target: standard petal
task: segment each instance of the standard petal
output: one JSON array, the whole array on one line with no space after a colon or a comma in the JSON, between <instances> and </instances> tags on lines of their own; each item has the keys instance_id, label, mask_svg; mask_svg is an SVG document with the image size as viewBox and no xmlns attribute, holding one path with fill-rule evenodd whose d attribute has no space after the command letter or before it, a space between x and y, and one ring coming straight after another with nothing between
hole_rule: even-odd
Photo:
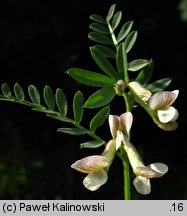
<instances>
[{"instance_id":1,"label":"standard petal","mask_svg":"<svg viewBox=\"0 0 187 216\"><path fill-rule=\"evenodd\" d=\"M128 135L132 125L133 119L132 113L130 112L125 112L127 113L123 113L119 118L120 118L120 130L124 133L126 134L124 135Z\"/></svg>"},{"instance_id":2,"label":"standard petal","mask_svg":"<svg viewBox=\"0 0 187 216\"><path fill-rule=\"evenodd\" d=\"M134 179L133 183L138 193L139 192L141 194L145 195L150 193L151 191L150 179L146 178L147 177L138 176Z\"/></svg>"},{"instance_id":3,"label":"standard petal","mask_svg":"<svg viewBox=\"0 0 187 216\"><path fill-rule=\"evenodd\" d=\"M156 110L163 109L167 108L173 104L176 99L178 95L177 91L179 90L176 90L171 92L169 91L165 91L156 93L150 98L149 102L149 106L152 110Z\"/></svg>"},{"instance_id":4,"label":"standard petal","mask_svg":"<svg viewBox=\"0 0 187 216\"><path fill-rule=\"evenodd\" d=\"M109 120L109 125L111 134L114 140L116 138L117 134L117 130L119 130L119 120L120 118L118 116L114 115L109 115L108 122Z\"/></svg>"},{"instance_id":5,"label":"standard petal","mask_svg":"<svg viewBox=\"0 0 187 216\"><path fill-rule=\"evenodd\" d=\"M179 114L178 113L177 109L173 108L175 107L169 106L171 107L161 110L159 110L157 111L158 117L160 121L160 122L165 123L172 121L178 120L177 119Z\"/></svg>"},{"instance_id":6,"label":"standard petal","mask_svg":"<svg viewBox=\"0 0 187 216\"><path fill-rule=\"evenodd\" d=\"M151 165L147 166L158 173L158 176L155 177L160 177L167 173L168 171L168 166L166 164L160 163L152 163L154 164L149 164Z\"/></svg>"},{"instance_id":7,"label":"standard petal","mask_svg":"<svg viewBox=\"0 0 187 216\"><path fill-rule=\"evenodd\" d=\"M109 165L108 161L106 157L97 155L92 155L94 156L89 156L77 161L73 164L72 163L71 168L72 168L76 170L83 173L91 173L99 170L108 166Z\"/></svg>"},{"instance_id":8,"label":"standard petal","mask_svg":"<svg viewBox=\"0 0 187 216\"><path fill-rule=\"evenodd\" d=\"M101 171L94 172L87 175L83 181L83 185L88 189L92 191L95 191L96 190L101 186L106 183L106 182L108 178L107 172L104 170L99 170Z\"/></svg>"}]
</instances>

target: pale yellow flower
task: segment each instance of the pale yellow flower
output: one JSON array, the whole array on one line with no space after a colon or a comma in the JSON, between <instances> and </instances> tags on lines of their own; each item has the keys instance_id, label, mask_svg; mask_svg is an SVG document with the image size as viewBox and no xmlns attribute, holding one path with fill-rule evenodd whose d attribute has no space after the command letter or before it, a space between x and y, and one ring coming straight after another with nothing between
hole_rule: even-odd
<instances>
[{"instance_id":1,"label":"pale yellow flower","mask_svg":"<svg viewBox=\"0 0 187 216\"><path fill-rule=\"evenodd\" d=\"M171 91L164 91L156 93L152 95L151 92L138 83L134 81L130 82L128 86L134 95L137 102L138 103L148 112L156 124L161 128L167 131L171 131L175 130L178 126L177 122L176 121L179 115L177 109L176 109L172 106L170 106L174 103L178 96L179 92L178 90Z\"/></svg>"},{"instance_id":2,"label":"pale yellow flower","mask_svg":"<svg viewBox=\"0 0 187 216\"><path fill-rule=\"evenodd\" d=\"M138 192L144 195L148 194L151 192L151 188L150 179L153 178L158 178L164 175L168 170L168 166L162 163L154 163L147 166L145 166L141 158L136 149L128 140L124 135L122 132L117 132L119 133L118 136L120 142L123 143L124 148L127 153L131 166L136 177L133 182L133 183L135 187Z\"/></svg>"},{"instance_id":3,"label":"pale yellow flower","mask_svg":"<svg viewBox=\"0 0 187 216\"><path fill-rule=\"evenodd\" d=\"M112 140L110 140L107 144L103 153L101 154L103 155L95 155L89 156L77 161L71 165L71 168L83 173L88 174L84 179L83 181L83 185L88 189L92 191L94 191L98 189L104 184L107 182L108 176L108 170L114 158L115 152L115 142Z\"/></svg>"}]
</instances>

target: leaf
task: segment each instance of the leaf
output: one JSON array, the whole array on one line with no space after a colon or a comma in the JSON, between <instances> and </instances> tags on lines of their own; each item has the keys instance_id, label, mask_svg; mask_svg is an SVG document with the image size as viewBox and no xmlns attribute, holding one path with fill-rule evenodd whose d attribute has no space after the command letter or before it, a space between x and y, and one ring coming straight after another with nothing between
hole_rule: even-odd
<instances>
[{"instance_id":1,"label":"leaf","mask_svg":"<svg viewBox=\"0 0 187 216\"><path fill-rule=\"evenodd\" d=\"M107 58L110 58L115 59L116 58L116 54L114 50L106 46L102 45L95 45L93 48L103 56Z\"/></svg>"},{"instance_id":2,"label":"leaf","mask_svg":"<svg viewBox=\"0 0 187 216\"><path fill-rule=\"evenodd\" d=\"M125 44L123 43L122 42L119 46L118 51L117 49L117 54L116 58L118 71L119 74L121 79L125 80L125 75L127 71L128 66L127 57L126 51L125 48Z\"/></svg>"},{"instance_id":3,"label":"leaf","mask_svg":"<svg viewBox=\"0 0 187 216\"><path fill-rule=\"evenodd\" d=\"M108 104L112 101L115 96L115 91L113 87L113 86L109 87L104 87L101 89L97 91L89 97L85 104L85 107L88 108L98 108L104 106Z\"/></svg>"},{"instance_id":4,"label":"leaf","mask_svg":"<svg viewBox=\"0 0 187 216\"><path fill-rule=\"evenodd\" d=\"M32 110L37 111L43 113L49 114L58 115L59 113L55 111L43 108L32 108Z\"/></svg>"},{"instance_id":5,"label":"leaf","mask_svg":"<svg viewBox=\"0 0 187 216\"><path fill-rule=\"evenodd\" d=\"M116 13L113 18L112 23L112 30L114 31L116 29L120 22L122 17L122 12L120 11Z\"/></svg>"},{"instance_id":6,"label":"leaf","mask_svg":"<svg viewBox=\"0 0 187 216\"><path fill-rule=\"evenodd\" d=\"M110 110L109 106L107 106L105 107L98 112L93 118L90 123L90 130L93 132L95 132L97 128L101 126L105 121L109 114Z\"/></svg>"},{"instance_id":7,"label":"leaf","mask_svg":"<svg viewBox=\"0 0 187 216\"><path fill-rule=\"evenodd\" d=\"M129 33L132 27L133 23L133 21L129 21L125 23L122 27L117 37L117 41L118 43L124 39Z\"/></svg>"},{"instance_id":8,"label":"leaf","mask_svg":"<svg viewBox=\"0 0 187 216\"><path fill-rule=\"evenodd\" d=\"M87 133L87 130L86 129L74 128L58 128L57 132L60 132L72 135L82 135Z\"/></svg>"},{"instance_id":9,"label":"leaf","mask_svg":"<svg viewBox=\"0 0 187 216\"><path fill-rule=\"evenodd\" d=\"M111 85L114 83L114 80L107 76L94 72L77 68L70 68L67 73L77 81L85 85L96 87L101 87Z\"/></svg>"},{"instance_id":10,"label":"leaf","mask_svg":"<svg viewBox=\"0 0 187 216\"><path fill-rule=\"evenodd\" d=\"M90 16L90 19L94 21L102 24L106 24L106 20L102 17L99 15L94 14Z\"/></svg>"},{"instance_id":11,"label":"leaf","mask_svg":"<svg viewBox=\"0 0 187 216\"><path fill-rule=\"evenodd\" d=\"M24 92L21 86L17 83L14 85L14 91L16 98L20 100L24 100L25 98Z\"/></svg>"},{"instance_id":12,"label":"leaf","mask_svg":"<svg viewBox=\"0 0 187 216\"><path fill-rule=\"evenodd\" d=\"M53 92L51 88L51 87L46 85L44 88L43 94L45 102L50 110L53 110L55 106L55 100Z\"/></svg>"},{"instance_id":13,"label":"leaf","mask_svg":"<svg viewBox=\"0 0 187 216\"><path fill-rule=\"evenodd\" d=\"M96 42L103 44L112 45L113 45L113 41L105 35L102 34L97 32L92 32L88 34L88 38L93 41Z\"/></svg>"},{"instance_id":14,"label":"leaf","mask_svg":"<svg viewBox=\"0 0 187 216\"><path fill-rule=\"evenodd\" d=\"M110 33L107 27L101 24L96 23L92 23L89 27L91 29L96 32L98 32L102 34L110 34Z\"/></svg>"},{"instance_id":15,"label":"leaf","mask_svg":"<svg viewBox=\"0 0 187 216\"><path fill-rule=\"evenodd\" d=\"M152 59L151 59L148 64L149 65L147 65L141 70L139 74L136 78L135 81L136 81L143 85L148 83L150 80L153 74L154 63Z\"/></svg>"},{"instance_id":16,"label":"leaf","mask_svg":"<svg viewBox=\"0 0 187 216\"><path fill-rule=\"evenodd\" d=\"M128 53L130 51L134 44L137 38L137 31L133 31L130 33L129 34L126 38L125 41L125 45L126 53Z\"/></svg>"},{"instance_id":17,"label":"leaf","mask_svg":"<svg viewBox=\"0 0 187 216\"><path fill-rule=\"evenodd\" d=\"M38 89L33 85L29 85L28 90L29 95L31 99L34 104L40 105L40 95Z\"/></svg>"},{"instance_id":18,"label":"leaf","mask_svg":"<svg viewBox=\"0 0 187 216\"><path fill-rule=\"evenodd\" d=\"M153 93L159 92L162 91L168 87L172 80L169 78L165 78L161 79L147 85L146 84L146 89L147 89Z\"/></svg>"},{"instance_id":19,"label":"leaf","mask_svg":"<svg viewBox=\"0 0 187 216\"><path fill-rule=\"evenodd\" d=\"M138 60L134 60L130 62L128 66L128 70L134 72L139 70L143 68L147 65L148 65L149 61L145 59L136 59Z\"/></svg>"},{"instance_id":20,"label":"leaf","mask_svg":"<svg viewBox=\"0 0 187 216\"><path fill-rule=\"evenodd\" d=\"M95 141L90 141L83 143L80 144L80 147L83 148L97 148L105 144L105 141L101 141L93 140Z\"/></svg>"},{"instance_id":21,"label":"leaf","mask_svg":"<svg viewBox=\"0 0 187 216\"><path fill-rule=\"evenodd\" d=\"M62 115L66 116L67 114L68 106L66 96L62 90L58 88L56 91L55 96L56 103L59 111Z\"/></svg>"},{"instance_id":22,"label":"leaf","mask_svg":"<svg viewBox=\"0 0 187 216\"><path fill-rule=\"evenodd\" d=\"M109 76L114 79L117 80L118 76L117 77L117 72L116 70L107 58L102 55L93 47L91 47L90 50L92 56L97 65Z\"/></svg>"},{"instance_id":23,"label":"leaf","mask_svg":"<svg viewBox=\"0 0 187 216\"><path fill-rule=\"evenodd\" d=\"M4 85L3 83L1 87L3 95L6 97L10 97L12 94L11 93L10 86L9 88L8 84L4 83Z\"/></svg>"},{"instance_id":24,"label":"leaf","mask_svg":"<svg viewBox=\"0 0 187 216\"><path fill-rule=\"evenodd\" d=\"M84 108L84 98L82 92L78 91L75 95L73 101L73 109L75 122L80 123L82 119Z\"/></svg>"},{"instance_id":25,"label":"leaf","mask_svg":"<svg viewBox=\"0 0 187 216\"><path fill-rule=\"evenodd\" d=\"M64 122L73 123L74 121L73 120L61 115L60 116L49 114L47 114L48 117Z\"/></svg>"},{"instance_id":26,"label":"leaf","mask_svg":"<svg viewBox=\"0 0 187 216\"><path fill-rule=\"evenodd\" d=\"M109 9L106 19L108 20L106 21L110 21L110 20L113 16L115 10L116 4L113 4Z\"/></svg>"}]
</instances>

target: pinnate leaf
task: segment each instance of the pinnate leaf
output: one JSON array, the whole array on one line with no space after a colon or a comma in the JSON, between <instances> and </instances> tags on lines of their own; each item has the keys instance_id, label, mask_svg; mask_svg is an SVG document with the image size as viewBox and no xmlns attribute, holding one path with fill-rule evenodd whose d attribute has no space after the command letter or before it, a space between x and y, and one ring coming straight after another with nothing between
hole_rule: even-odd
<instances>
[{"instance_id":1,"label":"pinnate leaf","mask_svg":"<svg viewBox=\"0 0 187 216\"><path fill-rule=\"evenodd\" d=\"M93 48L103 56L107 58L110 58L115 59L116 58L116 54L114 50L106 46L102 45L95 45Z\"/></svg>"},{"instance_id":2,"label":"pinnate leaf","mask_svg":"<svg viewBox=\"0 0 187 216\"><path fill-rule=\"evenodd\" d=\"M67 100L66 96L62 90L58 88L56 91L55 96L56 103L59 111L62 115L66 116L67 114L68 105L67 104Z\"/></svg>"},{"instance_id":3,"label":"pinnate leaf","mask_svg":"<svg viewBox=\"0 0 187 216\"><path fill-rule=\"evenodd\" d=\"M97 23L93 23L89 26L90 28L91 29L96 32L98 32L104 34L110 34L110 33L107 27L101 24Z\"/></svg>"},{"instance_id":4,"label":"pinnate leaf","mask_svg":"<svg viewBox=\"0 0 187 216\"><path fill-rule=\"evenodd\" d=\"M82 135L88 132L87 131L86 129L78 128L58 128L57 132L60 132L72 135Z\"/></svg>"},{"instance_id":5,"label":"pinnate leaf","mask_svg":"<svg viewBox=\"0 0 187 216\"><path fill-rule=\"evenodd\" d=\"M130 62L128 66L128 70L134 72L139 70L143 68L147 65L148 65L149 61L145 59L136 59L138 60L134 60Z\"/></svg>"},{"instance_id":6,"label":"pinnate leaf","mask_svg":"<svg viewBox=\"0 0 187 216\"><path fill-rule=\"evenodd\" d=\"M155 81L154 82L147 85L146 84L146 89L150 90L153 94L154 93L162 91L168 87L172 80L169 78L165 78Z\"/></svg>"},{"instance_id":7,"label":"pinnate leaf","mask_svg":"<svg viewBox=\"0 0 187 216\"><path fill-rule=\"evenodd\" d=\"M123 12L119 11L114 15L112 22L112 27L113 31L116 29L120 22L122 17L122 13Z\"/></svg>"},{"instance_id":8,"label":"pinnate leaf","mask_svg":"<svg viewBox=\"0 0 187 216\"><path fill-rule=\"evenodd\" d=\"M24 92L21 86L17 83L15 83L14 87L14 91L15 95L18 100L24 100L25 98Z\"/></svg>"},{"instance_id":9,"label":"pinnate leaf","mask_svg":"<svg viewBox=\"0 0 187 216\"><path fill-rule=\"evenodd\" d=\"M50 86L46 85L44 88L43 93L44 99L46 104L50 110L53 110L55 106L55 100L53 92Z\"/></svg>"},{"instance_id":10,"label":"pinnate leaf","mask_svg":"<svg viewBox=\"0 0 187 216\"><path fill-rule=\"evenodd\" d=\"M136 41L137 37L137 31L131 31L133 32L129 33L125 40L125 45L126 53L128 53L132 48Z\"/></svg>"},{"instance_id":11,"label":"pinnate leaf","mask_svg":"<svg viewBox=\"0 0 187 216\"><path fill-rule=\"evenodd\" d=\"M111 21L109 20L113 17L116 5L117 4L113 4L109 9L106 19L108 20L106 21Z\"/></svg>"},{"instance_id":12,"label":"pinnate leaf","mask_svg":"<svg viewBox=\"0 0 187 216\"><path fill-rule=\"evenodd\" d=\"M82 119L84 108L84 98L82 92L78 91L75 95L73 101L73 109L75 122L80 123Z\"/></svg>"},{"instance_id":13,"label":"pinnate leaf","mask_svg":"<svg viewBox=\"0 0 187 216\"><path fill-rule=\"evenodd\" d=\"M40 105L40 95L38 89L33 85L29 85L28 90L29 95L31 99L34 104Z\"/></svg>"},{"instance_id":14,"label":"pinnate leaf","mask_svg":"<svg viewBox=\"0 0 187 216\"><path fill-rule=\"evenodd\" d=\"M150 80L153 74L154 63L152 59L151 59L148 64L149 65L147 65L142 69L138 75L135 80L136 81L143 85L148 83Z\"/></svg>"},{"instance_id":15,"label":"pinnate leaf","mask_svg":"<svg viewBox=\"0 0 187 216\"><path fill-rule=\"evenodd\" d=\"M133 21L129 21L125 23L122 27L117 37L117 39L118 43L122 41L129 33L132 27L133 23Z\"/></svg>"},{"instance_id":16,"label":"pinnate leaf","mask_svg":"<svg viewBox=\"0 0 187 216\"><path fill-rule=\"evenodd\" d=\"M101 74L94 72L77 68L70 68L67 73L77 81L82 84L95 87L101 87L109 85L112 85L114 82L115 81L111 78L102 74Z\"/></svg>"},{"instance_id":17,"label":"pinnate leaf","mask_svg":"<svg viewBox=\"0 0 187 216\"><path fill-rule=\"evenodd\" d=\"M109 45L113 45L113 41L108 37L105 35L98 32L92 32L88 34L88 38L93 41L96 42L103 44Z\"/></svg>"},{"instance_id":18,"label":"pinnate leaf","mask_svg":"<svg viewBox=\"0 0 187 216\"><path fill-rule=\"evenodd\" d=\"M115 96L115 91L113 87L113 86L109 87L104 87L101 89L97 91L89 97L85 104L85 107L88 108L98 108L104 106L108 104L112 101Z\"/></svg>"},{"instance_id":19,"label":"pinnate leaf","mask_svg":"<svg viewBox=\"0 0 187 216\"><path fill-rule=\"evenodd\" d=\"M9 84L4 83L4 85L3 83L1 87L3 95L6 97L10 97L12 94L11 95L11 90L9 86L7 85Z\"/></svg>"},{"instance_id":20,"label":"pinnate leaf","mask_svg":"<svg viewBox=\"0 0 187 216\"><path fill-rule=\"evenodd\" d=\"M125 75L128 67L127 56L125 48L125 44L123 43L122 42L119 46L119 47L117 51L117 55L116 59L117 63L118 73L120 74L120 78L124 80L125 79Z\"/></svg>"},{"instance_id":21,"label":"pinnate leaf","mask_svg":"<svg viewBox=\"0 0 187 216\"><path fill-rule=\"evenodd\" d=\"M117 77L117 72L116 70L107 58L102 55L93 47L90 48L91 54L93 58L96 63L103 71L104 72L109 76L114 79L117 80L118 76Z\"/></svg>"},{"instance_id":22,"label":"pinnate leaf","mask_svg":"<svg viewBox=\"0 0 187 216\"><path fill-rule=\"evenodd\" d=\"M105 144L105 141L101 140L103 141L92 140L94 141L90 141L83 143L81 143L80 146L82 148L97 148Z\"/></svg>"},{"instance_id":23,"label":"pinnate leaf","mask_svg":"<svg viewBox=\"0 0 187 216\"><path fill-rule=\"evenodd\" d=\"M99 15L94 14L90 16L90 19L94 21L102 24L106 24L106 20L102 17Z\"/></svg>"},{"instance_id":24,"label":"pinnate leaf","mask_svg":"<svg viewBox=\"0 0 187 216\"><path fill-rule=\"evenodd\" d=\"M102 108L93 118L90 123L90 130L93 132L95 132L97 128L101 126L105 121L109 114L110 110L109 106L105 106L107 107Z\"/></svg>"}]
</instances>

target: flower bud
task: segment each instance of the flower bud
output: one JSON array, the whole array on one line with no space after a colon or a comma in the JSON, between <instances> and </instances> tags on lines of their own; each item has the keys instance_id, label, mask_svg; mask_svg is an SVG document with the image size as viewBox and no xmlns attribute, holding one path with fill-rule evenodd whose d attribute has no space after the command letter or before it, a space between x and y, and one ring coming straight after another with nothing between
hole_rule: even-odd
<instances>
[{"instance_id":1,"label":"flower bud","mask_svg":"<svg viewBox=\"0 0 187 216\"><path fill-rule=\"evenodd\" d=\"M118 81L115 86L115 90L117 95L122 96L124 92L126 87L125 82L124 80L118 80Z\"/></svg>"}]
</instances>

